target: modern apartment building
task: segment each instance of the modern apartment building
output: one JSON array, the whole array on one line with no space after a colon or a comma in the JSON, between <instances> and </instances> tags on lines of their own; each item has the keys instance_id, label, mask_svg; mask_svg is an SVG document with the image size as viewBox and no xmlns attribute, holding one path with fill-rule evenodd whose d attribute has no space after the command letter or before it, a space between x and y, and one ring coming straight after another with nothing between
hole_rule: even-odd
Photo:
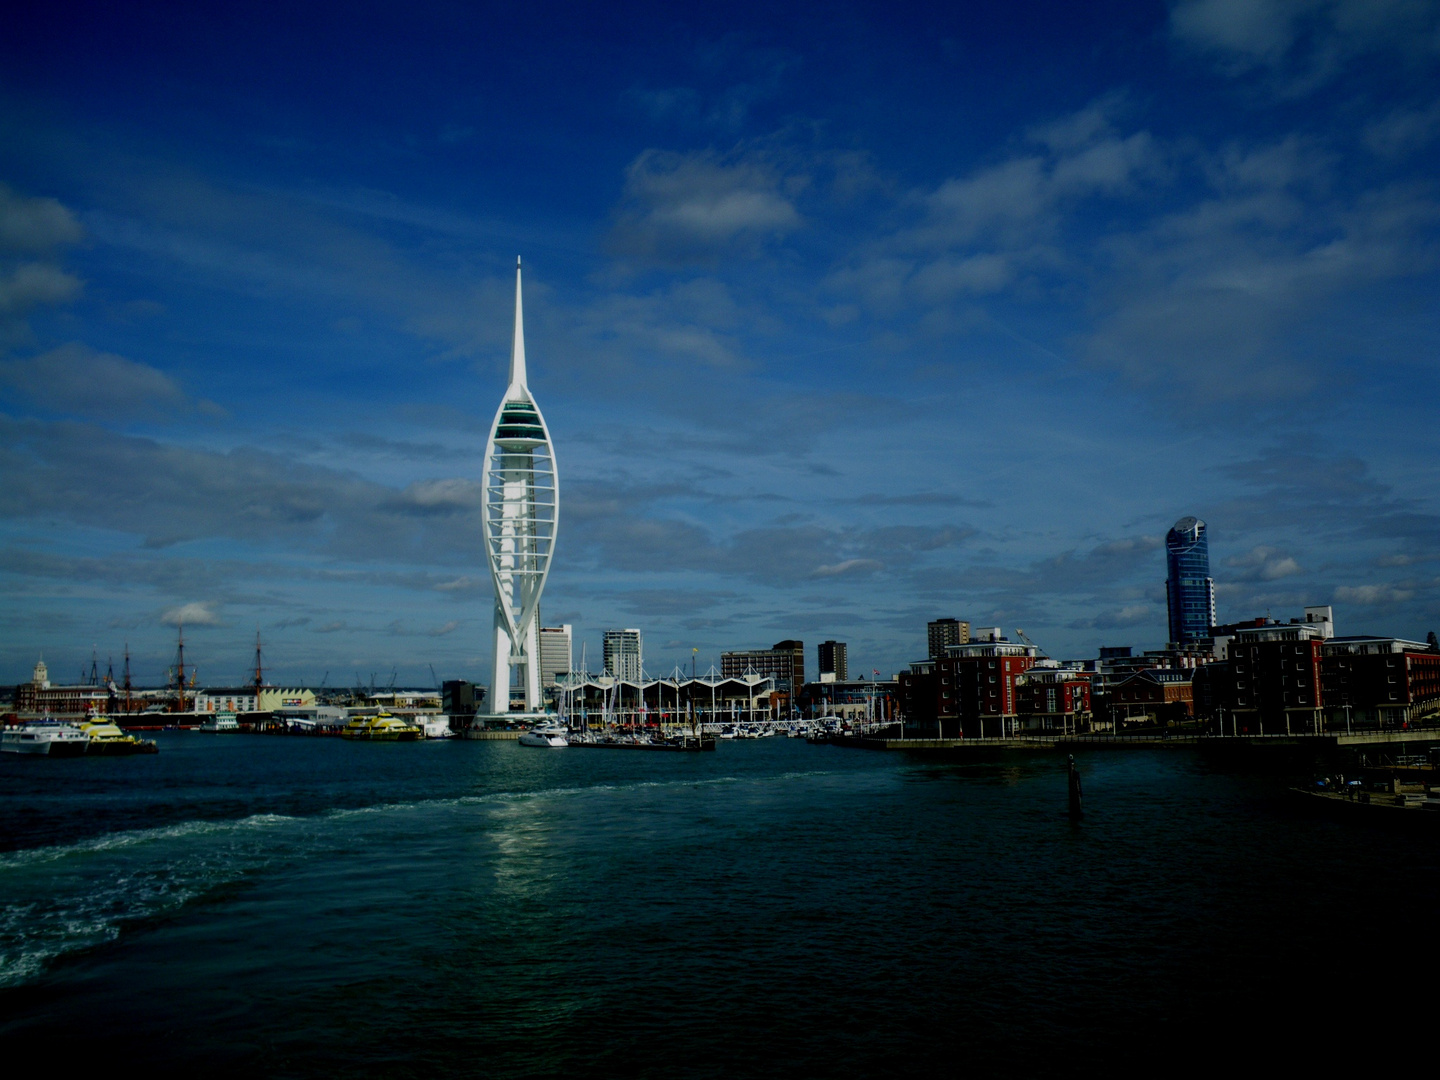
<instances>
[{"instance_id":1,"label":"modern apartment building","mask_svg":"<svg viewBox=\"0 0 1440 1080\"><path fill-rule=\"evenodd\" d=\"M844 682L848 680L847 643L828 640L818 645L818 671L820 676L831 675L834 681Z\"/></svg>"},{"instance_id":2,"label":"modern apartment building","mask_svg":"<svg viewBox=\"0 0 1440 1080\"><path fill-rule=\"evenodd\" d=\"M1210 575L1206 524L1192 516L1180 519L1168 533L1166 539L1167 565L1167 600L1170 642L1182 646L1209 638L1216 622L1214 582Z\"/></svg>"},{"instance_id":3,"label":"modern apartment building","mask_svg":"<svg viewBox=\"0 0 1440 1080\"><path fill-rule=\"evenodd\" d=\"M796 696L805 681L804 668L803 641L787 640L776 643L771 649L737 651L721 653L721 675L726 678L742 678L748 674L774 677L777 691Z\"/></svg>"},{"instance_id":4,"label":"modern apartment building","mask_svg":"<svg viewBox=\"0 0 1440 1080\"><path fill-rule=\"evenodd\" d=\"M541 686L542 690L556 686L560 677L573 671L573 650L572 627L569 623L558 627L540 627L538 636Z\"/></svg>"},{"instance_id":5,"label":"modern apartment building","mask_svg":"<svg viewBox=\"0 0 1440 1080\"><path fill-rule=\"evenodd\" d=\"M948 646L967 644L970 640L970 622L949 618L943 618L928 622L928 656L932 659L943 657Z\"/></svg>"},{"instance_id":6,"label":"modern apartment building","mask_svg":"<svg viewBox=\"0 0 1440 1080\"><path fill-rule=\"evenodd\" d=\"M605 673L617 679L637 683L641 681L643 669L643 646L642 635L639 629L630 628L605 631L603 637L603 660Z\"/></svg>"}]
</instances>

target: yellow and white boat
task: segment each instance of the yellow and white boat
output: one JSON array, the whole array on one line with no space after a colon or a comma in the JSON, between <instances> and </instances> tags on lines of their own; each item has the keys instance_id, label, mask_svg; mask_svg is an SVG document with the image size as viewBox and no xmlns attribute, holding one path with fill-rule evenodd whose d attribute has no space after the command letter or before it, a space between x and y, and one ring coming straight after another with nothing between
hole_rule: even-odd
<instances>
[{"instance_id":1,"label":"yellow and white boat","mask_svg":"<svg viewBox=\"0 0 1440 1080\"><path fill-rule=\"evenodd\" d=\"M366 741L415 741L421 737L421 729L405 722L387 713L383 713L375 716L361 716L352 718L339 733L343 738Z\"/></svg>"},{"instance_id":2,"label":"yellow and white boat","mask_svg":"<svg viewBox=\"0 0 1440 1080\"><path fill-rule=\"evenodd\" d=\"M89 717L78 725L88 741L85 753L91 755L120 755L158 753L158 745L152 740L143 740L126 734L107 716L97 715Z\"/></svg>"}]
</instances>

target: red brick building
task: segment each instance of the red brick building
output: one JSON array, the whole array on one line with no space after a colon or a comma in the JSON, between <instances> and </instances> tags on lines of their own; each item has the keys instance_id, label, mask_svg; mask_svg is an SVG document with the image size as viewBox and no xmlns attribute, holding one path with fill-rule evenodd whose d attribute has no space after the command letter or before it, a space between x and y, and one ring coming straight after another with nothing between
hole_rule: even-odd
<instances>
[{"instance_id":1,"label":"red brick building","mask_svg":"<svg viewBox=\"0 0 1440 1080\"><path fill-rule=\"evenodd\" d=\"M1017 680L1037 662L1035 648L994 638L946 647L944 657L911 664L911 671L900 676L900 697L907 732L924 737L991 737L1013 734L1019 727L1020 703Z\"/></svg>"},{"instance_id":2,"label":"red brick building","mask_svg":"<svg viewBox=\"0 0 1440 1080\"><path fill-rule=\"evenodd\" d=\"M1091 683L1088 674L1073 668L1044 667L1034 666L1022 674L1017 681L1020 724L1022 730L1074 732L1079 724L1089 720L1091 712Z\"/></svg>"},{"instance_id":3,"label":"red brick building","mask_svg":"<svg viewBox=\"0 0 1440 1080\"><path fill-rule=\"evenodd\" d=\"M1130 675L1112 684L1108 693L1107 702L1110 715L1114 721L1179 722L1194 716L1193 669L1146 669Z\"/></svg>"}]
</instances>

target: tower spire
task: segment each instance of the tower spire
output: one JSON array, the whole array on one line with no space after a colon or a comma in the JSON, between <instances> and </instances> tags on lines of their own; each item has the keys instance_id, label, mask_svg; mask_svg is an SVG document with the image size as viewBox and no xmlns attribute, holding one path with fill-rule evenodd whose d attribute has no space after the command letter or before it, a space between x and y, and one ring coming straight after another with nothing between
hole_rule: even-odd
<instances>
[{"instance_id":1,"label":"tower spire","mask_svg":"<svg viewBox=\"0 0 1440 1080\"><path fill-rule=\"evenodd\" d=\"M527 377L524 339L520 257L517 255L514 328L509 381L510 388L518 387L524 390L527 386Z\"/></svg>"}]
</instances>

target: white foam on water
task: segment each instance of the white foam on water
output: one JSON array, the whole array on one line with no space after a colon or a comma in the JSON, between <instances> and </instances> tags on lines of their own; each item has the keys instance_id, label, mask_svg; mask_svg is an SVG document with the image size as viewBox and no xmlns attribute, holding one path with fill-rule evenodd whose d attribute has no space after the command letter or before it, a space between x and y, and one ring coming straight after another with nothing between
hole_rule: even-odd
<instances>
[{"instance_id":1,"label":"white foam on water","mask_svg":"<svg viewBox=\"0 0 1440 1080\"><path fill-rule=\"evenodd\" d=\"M380 803L365 807L338 809L307 817L261 813L234 820L196 820L152 828L117 832L71 843L0 853L0 987L12 986L38 978L60 956L114 942L127 925L172 914L193 901L280 860L318 854L328 846L343 845L349 837L327 830L329 824L428 809L482 806L674 788L695 788L782 781L829 775L825 770L742 777L681 778L490 793L439 799Z\"/></svg>"},{"instance_id":2,"label":"white foam on water","mask_svg":"<svg viewBox=\"0 0 1440 1080\"><path fill-rule=\"evenodd\" d=\"M120 831L66 844L19 850L0 854L0 873L77 856L115 851L156 842L193 836L262 828L297 820L292 816L273 814L259 814L236 820L198 820L147 829Z\"/></svg>"},{"instance_id":3,"label":"white foam on water","mask_svg":"<svg viewBox=\"0 0 1440 1080\"><path fill-rule=\"evenodd\" d=\"M276 857L275 830L304 820L282 815L264 814L231 821L194 821L150 829L127 831L69 844L8 853L0 866L0 988L38 977L59 956L115 941L126 924L163 916L218 888L262 867Z\"/></svg>"}]
</instances>

